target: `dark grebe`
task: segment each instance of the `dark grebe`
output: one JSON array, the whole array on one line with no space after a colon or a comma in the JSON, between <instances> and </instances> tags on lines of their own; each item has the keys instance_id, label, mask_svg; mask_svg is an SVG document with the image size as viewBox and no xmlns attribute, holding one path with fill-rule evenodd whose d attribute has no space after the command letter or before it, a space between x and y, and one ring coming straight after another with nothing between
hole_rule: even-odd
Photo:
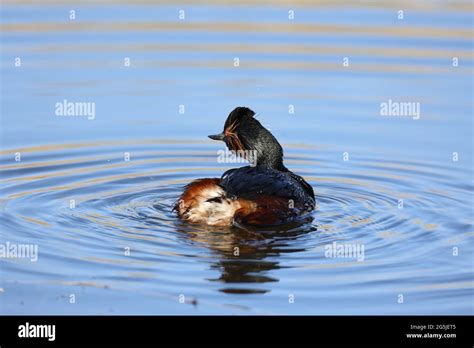
<instances>
[{"instance_id":1,"label":"dark grebe","mask_svg":"<svg viewBox=\"0 0 474 348\"><path fill-rule=\"evenodd\" d=\"M301 177L288 170L283 164L283 151L281 146L273 135L254 118L255 113L251 109L244 107L237 107L229 115L225 123L223 133L209 136L211 139L224 141L229 149L246 158L254 157L255 165L228 170L221 178L208 178L196 180L187 185L174 208L177 212L179 217L186 221L216 226L245 225L265 226L281 224L292 221L297 217L314 209L315 205L314 189Z\"/></svg>"}]
</instances>

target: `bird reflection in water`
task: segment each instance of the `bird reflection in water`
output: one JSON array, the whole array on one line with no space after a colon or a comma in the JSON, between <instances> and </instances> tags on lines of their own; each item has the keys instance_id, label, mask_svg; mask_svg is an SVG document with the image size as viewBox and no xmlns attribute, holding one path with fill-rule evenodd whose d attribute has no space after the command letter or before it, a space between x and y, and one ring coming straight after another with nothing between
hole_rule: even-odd
<instances>
[{"instance_id":1,"label":"bird reflection in water","mask_svg":"<svg viewBox=\"0 0 474 348\"><path fill-rule=\"evenodd\" d=\"M295 245L294 240L310 232L316 231L316 226L311 223L313 219L310 215L299 221L269 229L244 229L235 227L227 228L185 224L177 225L177 231L189 241L204 246L213 252L216 257L216 261L211 263L211 269L221 272L219 276L207 280L226 284L219 291L232 294L254 294L271 292L271 290L262 285L266 283L279 281L274 272L270 275L271 271L286 267L277 259L284 254L304 251L308 248L288 248L289 245Z\"/></svg>"}]
</instances>

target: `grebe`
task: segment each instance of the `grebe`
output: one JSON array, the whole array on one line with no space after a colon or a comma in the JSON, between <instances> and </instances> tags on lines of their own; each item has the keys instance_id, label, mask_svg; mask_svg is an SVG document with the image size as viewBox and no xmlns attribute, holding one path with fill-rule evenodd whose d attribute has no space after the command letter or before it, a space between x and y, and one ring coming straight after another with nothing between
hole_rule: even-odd
<instances>
[{"instance_id":1,"label":"grebe","mask_svg":"<svg viewBox=\"0 0 474 348\"><path fill-rule=\"evenodd\" d=\"M247 107L237 107L229 115L225 123L223 133L208 136L214 140L224 141L229 150L247 158L255 161L252 166L247 166L226 171L221 178L205 178L196 180L187 185L174 208L180 218L188 222L219 226L243 225L266 226L276 225L290 222L302 215L313 210L315 206L315 198L313 188L301 177L288 170L283 163L283 149L275 137L254 118L255 113Z\"/></svg>"}]
</instances>

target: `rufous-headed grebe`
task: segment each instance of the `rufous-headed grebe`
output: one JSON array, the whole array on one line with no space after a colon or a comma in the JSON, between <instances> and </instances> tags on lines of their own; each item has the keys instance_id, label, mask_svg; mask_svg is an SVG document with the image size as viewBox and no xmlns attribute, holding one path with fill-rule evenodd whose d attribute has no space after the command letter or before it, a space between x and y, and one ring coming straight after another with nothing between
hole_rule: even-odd
<instances>
[{"instance_id":1,"label":"rufous-headed grebe","mask_svg":"<svg viewBox=\"0 0 474 348\"><path fill-rule=\"evenodd\" d=\"M194 223L199 223L216 226L245 225L266 226L275 225L293 221L297 217L314 209L315 205L315 198L313 188L301 177L288 170L283 164L283 151L281 146L273 135L254 118L255 113L251 109L244 107L237 107L229 115L225 123L223 133L208 136L214 140L223 140L230 150L248 159L253 154L253 165L229 170L220 178L209 178L199 179L188 184L174 207L181 219Z\"/></svg>"}]
</instances>

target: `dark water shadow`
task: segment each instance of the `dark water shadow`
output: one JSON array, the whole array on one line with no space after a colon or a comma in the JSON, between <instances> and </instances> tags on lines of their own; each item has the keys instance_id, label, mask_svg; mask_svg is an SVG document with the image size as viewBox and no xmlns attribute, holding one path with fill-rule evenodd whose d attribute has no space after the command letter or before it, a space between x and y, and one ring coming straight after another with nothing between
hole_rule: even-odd
<instances>
[{"instance_id":1,"label":"dark water shadow","mask_svg":"<svg viewBox=\"0 0 474 348\"><path fill-rule=\"evenodd\" d=\"M317 230L316 226L312 225L313 217L308 216L300 221L270 228L241 228L237 227L221 228L191 225L181 222L177 222L176 231L188 242L200 244L211 250L217 260L211 261L210 268L218 272L219 276L207 280L213 282L219 282L224 285L218 290L223 293L236 294L261 294L270 292L270 288L266 288L261 284L277 282L280 280L273 274L270 275L270 271L277 270L289 266L283 266L278 258L285 254L305 251L307 247L295 247L297 239L306 234Z\"/></svg>"}]
</instances>

